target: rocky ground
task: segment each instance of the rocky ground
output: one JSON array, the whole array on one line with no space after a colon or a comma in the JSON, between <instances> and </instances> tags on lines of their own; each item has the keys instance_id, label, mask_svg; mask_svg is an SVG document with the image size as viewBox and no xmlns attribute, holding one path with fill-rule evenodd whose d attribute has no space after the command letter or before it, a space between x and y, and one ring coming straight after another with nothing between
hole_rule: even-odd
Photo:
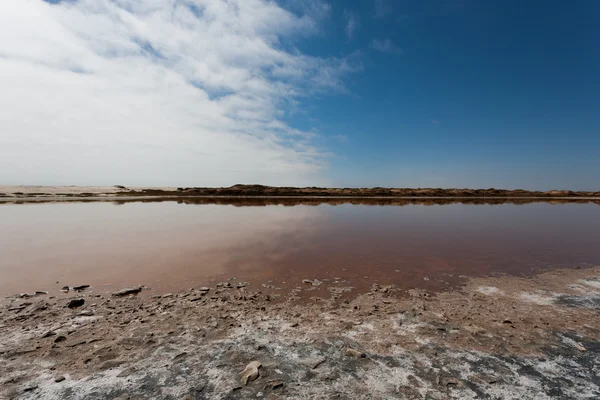
<instances>
[{"instance_id":1,"label":"rocky ground","mask_svg":"<svg viewBox=\"0 0 600 400\"><path fill-rule=\"evenodd\" d=\"M30 293L4 299L0 307L0 399L422 399L600 399L600 267L584 269L556 270L528 278L511 277L473 278L462 290L436 294L415 290L405 292L375 285L370 292L349 298L339 297L348 289L327 283L331 298L301 298L297 296L320 282L313 279L300 282L288 298L275 298L267 292L249 292L243 283L231 280L209 288L195 288L182 293L158 295L148 288L138 293L104 293L90 287L64 293Z\"/></svg>"}]
</instances>

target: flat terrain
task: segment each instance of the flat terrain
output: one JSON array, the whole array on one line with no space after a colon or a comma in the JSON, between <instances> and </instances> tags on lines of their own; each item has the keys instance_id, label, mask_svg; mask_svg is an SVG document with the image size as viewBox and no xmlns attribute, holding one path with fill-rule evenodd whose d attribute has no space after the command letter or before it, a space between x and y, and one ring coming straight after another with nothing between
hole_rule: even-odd
<instances>
[{"instance_id":1,"label":"flat terrain","mask_svg":"<svg viewBox=\"0 0 600 400\"><path fill-rule=\"evenodd\" d=\"M338 298L347 288L313 279L301 280L284 302L266 293L247 291L245 283L230 279L212 286L156 296L149 288L137 295L117 296L92 287L75 291L18 295L4 300L0 308L0 398L33 399L264 399L598 399L600 395L600 267L584 269L555 270L530 278L508 277L472 278L462 290L436 294L421 290L399 291L393 286L373 285L370 292L345 300ZM331 296L300 300L299 293L324 284Z\"/></svg>"}]
</instances>

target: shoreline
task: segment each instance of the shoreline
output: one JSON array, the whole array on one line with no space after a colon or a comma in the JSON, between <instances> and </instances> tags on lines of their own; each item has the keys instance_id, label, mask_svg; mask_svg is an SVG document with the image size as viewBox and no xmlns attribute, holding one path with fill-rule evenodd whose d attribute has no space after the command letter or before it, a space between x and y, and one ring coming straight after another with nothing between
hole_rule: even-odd
<instances>
[{"instance_id":1,"label":"shoreline","mask_svg":"<svg viewBox=\"0 0 600 400\"><path fill-rule=\"evenodd\" d=\"M398 297L394 286L373 285L370 292L344 299L274 300L268 293L250 291L238 281L158 296L150 295L118 297L95 292L95 287L51 299L53 293L26 298L3 299L0 311L2 398L93 399L161 398L170 399L236 399L259 398L277 399L424 398L592 398L600 394L600 266L581 269L555 269L530 277L500 276L471 279L459 290L431 294L423 290L410 290L408 296ZM240 382L242 370L253 361L260 361L259 378L244 385ZM74 308L65 307L69 301L84 299L84 304Z\"/></svg>"},{"instance_id":2,"label":"shoreline","mask_svg":"<svg viewBox=\"0 0 600 400\"><path fill-rule=\"evenodd\" d=\"M258 185L236 185L229 187L178 187L126 187L121 185L107 186L6 186L0 185L0 198L42 198L46 197L59 198L79 198L114 197L121 198L134 197L138 198L153 197L177 197L252 198L331 198L335 199L344 198L356 199L360 198L375 199L413 199L449 198L458 199L520 199L600 199L600 191L578 191L564 190L534 191L519 189L479 189L457 188L450 189L432 188L330 188L308 187L277 187Z\"/></svg>"},{"instance_id":3,"label":"shoreline","mask_svg":"<svg viewBox=\"0 0 600 400\"><path fill-rule=\"evenodd\" d=\"M449 203L478 203L485 204L504 203L523 204L537 202L594 203L599 204L600 197L527 197L521 196L509 197L478 197L474 196L468 197L451 196L445 197L419 196L389 196L385 197L351 196L248 196L184 195L119 196L99 194L94 196L75 195L71 196L48 196L44 195L22 196L10 196L0 197L0 203L69 202L121 202L160 201L176 201L181 200L193 202L195 200L201 201L208 200L227 203L228 199L232 203L246 201L250 202L263 200L267 202L272 201L275 205L280 201L300 202L313 200L322 203L336 202L347 203L362 203L367 204L371 202L392 203L399 201L408 203L430 202Z\"/></svg>"}]
</instances>

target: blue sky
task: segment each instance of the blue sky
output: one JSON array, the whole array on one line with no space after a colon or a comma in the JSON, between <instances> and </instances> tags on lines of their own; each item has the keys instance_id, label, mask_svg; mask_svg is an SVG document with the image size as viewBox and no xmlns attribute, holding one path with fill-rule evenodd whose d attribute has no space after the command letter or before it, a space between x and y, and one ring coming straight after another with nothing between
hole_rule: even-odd
<instances>
[{"instance_id":1,"label":"blue sky","mask_svg":"<svg viewBox=\"0 0 600 400\"><path fill-rule=\"evenodd\" d=\"M341 158L333 162L332 175L343 185L513 187L548 189L554 187L598 189L600 168L600 50L597 41L600 36L600 3L592 1L464 1L387 1L384 13L376 13L374 1L332 2L334 22L324 34L327 40L316 38L305 43L305 48L320 52L360 50L365 52L363 71L353 76L349 86L352 96L319 99L308 106L319 130L342 134L349 140L333 145ZM344 32L344 9L359 17L359 25L350 39ZM372 49L373 40L389 40L402 51L382 52Z\"/></svg>"},{"instance_id":2,"label":"blue sky","mask_svg":"<svg viewBox=\"0 0 600 400\"><path fill-rule=\"evenodd\" d=\"M558 188L599 190L600 162L600 3L593 1L504 1L280 0L180 0L97 0L57 1L7 0L0 2L0 126L0 184L105 184L195 186L225 186L237 183L343 186Z\"/></svg>"}]
</instances>

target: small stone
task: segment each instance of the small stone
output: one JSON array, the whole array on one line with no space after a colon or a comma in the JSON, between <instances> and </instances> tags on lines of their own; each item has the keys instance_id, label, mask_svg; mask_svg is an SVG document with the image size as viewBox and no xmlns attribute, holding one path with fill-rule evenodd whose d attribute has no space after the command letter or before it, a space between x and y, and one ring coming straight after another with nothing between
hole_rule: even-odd
<instances>
[{"instance_id":1,"label":"small stone","mask_svg":"<svg viewBox=\"0 0 600 400\"><path fill-rule=\"evenodd\" d=\"M66 378L63 376L59 376L57 377L56 377L54 381L57 383L64 381Z\"/></svg>"},{"instance_id":2,"label":"small stone","mask_svg":"<svg viewBox=\"0 0 600 400\"><path fill-rule=\"evenodd\" d=\"M122 360L109 360L101 364L99 368L102 370L106 370L118 367L124 363L126 362Z\"/></svg>"},{"instance_id":3,"label":"small stone","mask_svg":"<svg viewBox=\"0 0 600 400\"><path fill-rule=\"evenodd\" d=\"M317 357L315 358L311 358L304 360L300 361L300 363L312 369L315 369L326 361L326 357Z\"/></svg>"},{"instance_id":4,"label":"small stone","mask_svg":"<svg viewBox=\"0 0 600 400\"><path fill-rule=\"evenodd\" d=\"M94 314L95 313L91 310L85 310L78 314L80 316L93 316Z\"/></svg>"},{"instance_id":5,"label":"small stone","mask_svg":"<svg viewBox=\"0 0 600 400\"><path fill-rule=\"evenodd\" d=\"M72 299L67 305L67 307L71 309L83 306L85 302L85 300L83 299Z\"/></svg>"},{"instance_id":6,"label":"small stone","mask_svg":"<svg viewBox=\"0 0 600 400\"><path fill-rule=\"evenodd\" d=\"M279 380L269 380L271 381L267 381L267 383L265 387L265 389L275 390L276 389L283 387L284 383L283 381Z\"/></svg>"},{"instance_id":7,"label":"small stone","mask_svg":"<svg viewBox=\"0 0 600 400\"><path fill-rule=\"evenodd\" d=\"M575 342L574 347L578 349L579 351L584 352L586 351L586 348L583 346L577 343L576 344Z\"/></svg>"},{"instance_id":8,"label":"small stone","mask_svg":"<svg viewBox=\"0 0 600 400\"><path fill-rule=\"evenodd\" d=\"M187 352L183 352L179 354L178 354L173 358L173 362L177 362L181 361L188 356L188 354Z\"/></svg>"},{"instance_id":9,"label":"small stone","mask_svg":"<svg viewBox=\"0 0 600 400\"><path fill-rule=\"evenodd\" d=\"M65 336L61 335L60 335L55 338L54 343L58 343L61 342L66 341L67 338Z\"/></svg>"},{"instance_id":10,"label":"small stone","mask_svg":"<svg viewBox=\"0 0 600 400\"><path fill-rule=\"evenodd\" d=\"M242 373L241 381L242 385L246 386L249 382L253 381L259 377L259 368L263 365L258 361L251 361L246 367Z\"/></svg>"},{"instance_id":11,"label":"small stone","mask_svg":"<svg viewBox=\"0 0 600 400\"><path fill-rule=\"evenodd\" d=\"M366 356L366 354L364 353L349 347L349 348L346 349L345 354L348 356L358 358L365 358Z\"/></svg>"},{"instance_id":12,"label":"small stone","mask_svg":"<svg viewBox=\"0 0 600 400\"><path fill-rule=\"evenodd\" d=\"M81 291L86 289L90 287L90 285L77 285L79 286L74 286L73 289L75 291Z\"/></svg>"},{"instance_id":13,"label":"small stone","mask_svg":"<svg viewBox=\"0 0 600 400\"><path fill-rule=\"evenodd\" d=\"M56 335L56 332L52 331L48 331L41 336L41 338L45 338Z\"/></svg>"},{"instance_id":14,"label":"small stone","mask_svg":"<svg viewBox=\"0 0 600 400\"><path fill-rule=\"evenodd\" d=\"M206 287L202 287L196 290L203 292L207 292L210 291L210 288Z\"/></svg>"},{"instance_id":15,"label":"small stone","mask_svg":"<svg viewBox=\"0 0 600 400\"><path fill-rule=\"evenodd\" d=\"M70 288L69 290L69 286L63 286L61 289L61 291L67 293L65 292L69 292Z\"/></svg>"},{"instance_id":16,"label":"small stone","mask_svg":"<svg viewBox=\"0 0 600 400\"><path fill-rule=\"evenodd\" d=\"M447 376L439 378L439 384L442 386L457 386L459 383L458 379L452 376Z\"/></svg>"},{"instance_id":17,"label":"small stone","mask_svg":"<svg viewBox=\"0 0 600 400\"><path fill-rule=\"evenodd\" d=\"M125 288L111 294L114 296L117 297L122 297L130 295L136 295L142 291L142 287L138 287L136 288Z\"/></svg>"},{"instance_id":18,"label":"small stone","mask_svg":"<svg viewBox=\"0 0 600 400\"><path fill-rule=\"evenodd\" d=\"M80 341L79 341L72 343L66 346L69 347L74 347L88 343L87 342L86 340L82 340Z\"/></svg>"},{"instance_id":19,"label":"small stone","mask_svg":"<svg viewBox=\"0 0 600 400\"><path fill-rule=\"evenodd\" d=\"M37 384L33 384L31 385L30 385L24 388L24 392L30 392L35 390L39 387L38 386Z\"/></svg>"}]
</instances>

